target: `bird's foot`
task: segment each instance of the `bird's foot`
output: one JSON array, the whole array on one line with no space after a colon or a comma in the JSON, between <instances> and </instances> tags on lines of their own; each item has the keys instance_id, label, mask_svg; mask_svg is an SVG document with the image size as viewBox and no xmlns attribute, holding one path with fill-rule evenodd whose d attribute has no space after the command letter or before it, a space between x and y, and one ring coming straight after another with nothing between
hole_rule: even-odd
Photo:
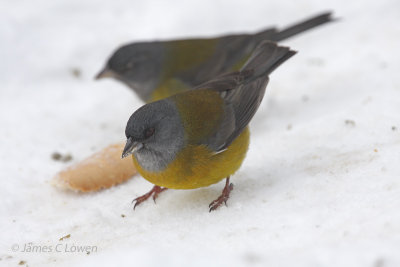
<instances>
[{"instance_id":1,"label":"bird's foot","mask_svg":"<svg viewBox=\"0 0 400 267\"><path fill-rule=\"evenodd\" d=\"M138 205L145 201L153 195L153 201L156 202L156 198L157 200L159 194L164 191L168 189L169 188L163 188L159 186L154 186L149 192L139 197L135 198L132 202L132 203L135 202L133 209L135 209L137 205Z\"/></svg>"},{"instance_id":2,"label":"bird's foot","mask_svg":"<svg viewBox=\"0 0 400 267\"><path fill-rule=\"evenodd\" d=\"M210 203L209 208L210 208L209 211L210 212L217 209L219 207L224 203L226 205L227 205L227 201L229 198L230 193L233 189L233 184L231 183L229 183L230 177L227 177L226 179L226 183L221 195L215 200Z\"/></svg>"}]
</instances>

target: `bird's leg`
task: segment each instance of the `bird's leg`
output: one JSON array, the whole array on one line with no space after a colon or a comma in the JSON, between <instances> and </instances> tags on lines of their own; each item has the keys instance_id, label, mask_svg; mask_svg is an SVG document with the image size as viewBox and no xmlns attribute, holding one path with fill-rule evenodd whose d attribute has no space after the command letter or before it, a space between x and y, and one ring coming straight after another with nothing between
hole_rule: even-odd
<instances>
[{"instance_id":1,"label":"bird's leg","mask_svg":"<svg viewBox=\"0 0 400 267\"><path fill-rule=\"evenodd\" d=\"M215 200L211 202L209 206L210 210L209 210L210 212L216 209L223 203L225 203L225 205L227 205L227 201L229 197L230 193L233 189L233 184L231 183L229 183L230 178L229 175L226 179L226 183L221 195Z\"/></svg>"},{"instance_id":2,"label":"bird's leg","mask_svg":"<svg viewBox=\"0 0 400 267\"><path fill-rule=\"evenodd\" d=\"M134 210L136 207L136 206L147 200L147 199L153 195L153 198L154 202L155 202L159 194L164 191L168 189L169 188L163 188L159 186L155 185L149 192L139 197L135 198L132 202L136 202L133 208Z\"/></svg>"}]
</instances>

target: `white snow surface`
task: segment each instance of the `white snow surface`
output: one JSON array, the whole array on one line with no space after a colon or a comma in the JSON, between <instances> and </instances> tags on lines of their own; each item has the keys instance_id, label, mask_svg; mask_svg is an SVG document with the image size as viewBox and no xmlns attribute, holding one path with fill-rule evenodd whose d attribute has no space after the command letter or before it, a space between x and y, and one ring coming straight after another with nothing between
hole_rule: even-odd
<instances>
[{"instance_id":1,"label":"white snow surface","mask_svg":"<svg viewBox=\"0 0 400 267\"><path fill-rule=\"evenodd\" d=\"M398 0L260 1L185 1L71 0L57 1L45 0L27 1L3 0L0 6L0 127L1 147L0 266L189 266L324 266L377 267L400 266L400 4ZM93 77L101 68L112 51L122 44L134 41L218 35L235 32L253 32L272 25L283 27L325 10L331 10L340 20L282 42L300 52L273 73L263 103L251 123L251 144L245 162L232 179L235 186L227 205L214 212L208 213L208 204L220 194L225 182L195 190L169 190L160 195L156 204L149 201L132 210L131 200L149 190L152 185L138 176L119 186L98 193L83 194L61 191L51 185L52 178L59 171L111 143L125 141L124 128L129 115L143 104L125 85L112 80L94 81ZM74 156L71 163L52 161L51 154L56 151ZM90 253L70 251L88 245ZM80 78L72 74L74 68L81 71ZM58 240L70 233L70 239Z\"/></svg>"}]
</instances>

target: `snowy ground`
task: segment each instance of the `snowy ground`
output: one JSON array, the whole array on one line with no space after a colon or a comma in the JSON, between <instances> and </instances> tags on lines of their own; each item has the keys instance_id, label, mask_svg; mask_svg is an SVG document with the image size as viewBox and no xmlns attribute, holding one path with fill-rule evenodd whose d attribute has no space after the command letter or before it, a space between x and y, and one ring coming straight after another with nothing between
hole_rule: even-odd
<instances>
[{"instance_id":1,"label":"snowy ground","mask_svg":"<svg viewBox=\"0 0 400 267\"><path fill-rule=\"evenodd\" d=\"M0 95L1 177L0 266L28 265L33 266L237 266L368 266L375 267L400 266L400 33L400 4L397 0L319 1L315 0L273 1L146 1L45 0L29 1L2 0L0 12ZM131 200L149 190L151 185L139 176L122 185L99 193L81 194L60 191L50 185L53 175L68 165L51 159L52 152L70 153L75 163L110 143L124 141L124 126L130 114L141 105L140 100L122 85L112 80L96 82L92 79L115 47L128 41L193 36L205 36L238 31L254 31L270 25L284 26L325 10L333 10L340 21L288 40L284 43L300 52L274 73L262 106L251 124L252 140L247 159L233 179L235 186L227 207L208 214L207 205L222 191L223 183L197 190L164 192L155 206L151 201L132 211ZM90 246L91 253L72 251L79 246ZM25 246L33 248L35 252L23 252ZM70 233L69 239L58 240Z\"/></svg>"}]
</instances>

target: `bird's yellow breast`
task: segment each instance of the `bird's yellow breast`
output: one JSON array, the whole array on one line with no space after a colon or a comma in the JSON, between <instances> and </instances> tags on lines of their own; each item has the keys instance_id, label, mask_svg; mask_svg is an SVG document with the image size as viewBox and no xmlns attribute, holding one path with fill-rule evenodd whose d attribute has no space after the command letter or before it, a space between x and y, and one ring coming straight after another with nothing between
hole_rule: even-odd
<instances>
[{"instance_id":1,"label":"bird's yellow breast","mask_svg":"<svg viewBox=\"0 0 400 267\"><path fill-rule=\"evenodd\" d=\"M168 165L164 170L157 172L150 172L143 169L139 164L134 155L133 162L139 173L147 180L153 184L173 189L191 189L208 186L217 182L236 172L240 167L245 157L249 144L249 130L248 126L232 143L225 151L217 154L203 145L188 145L179 152L175 160Z\"/></svg>"}]
</instances>

